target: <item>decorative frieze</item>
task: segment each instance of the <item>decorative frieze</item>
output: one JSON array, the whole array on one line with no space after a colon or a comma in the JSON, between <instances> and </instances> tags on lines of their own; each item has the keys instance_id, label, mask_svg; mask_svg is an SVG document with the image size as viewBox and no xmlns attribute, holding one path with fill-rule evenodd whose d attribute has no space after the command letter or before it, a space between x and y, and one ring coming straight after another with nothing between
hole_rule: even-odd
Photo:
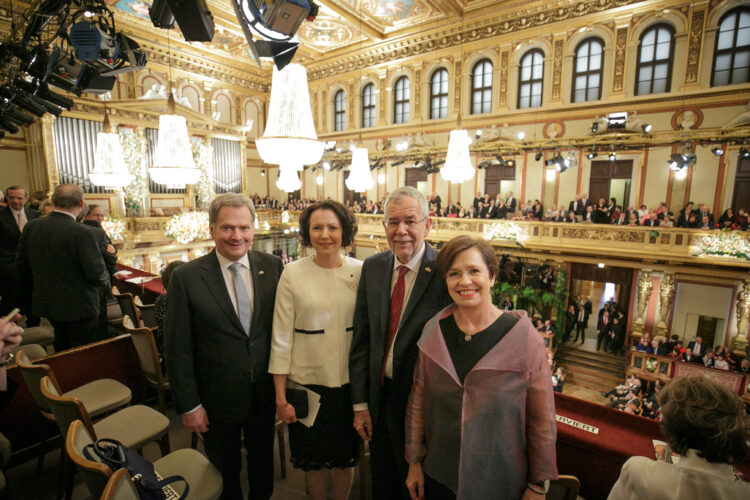
<instances>
[{"instance_id":1,"label":"decorative frieze","mask_svg":"<svg viewBox=\"0 0 750 500\"><path fill-rule=\"evenodd\" d=\"M509 57L509 51L506 50L501 53L500 59L499 76L498 99L499 105L503 107L507 106L508 95L508 79Z\"/></svg>"},{"instance_id":2,"label":"decorative frieze","mask_svg":"<svg viewBox=\"0 0 750 500\"><path fill-rule=\"evenodd\" d=\"M560 100L561 93L562 79L563 49L564 39L558 39L554 41L553 56L553 68L552 91L552 100Z\"/></svg>"},{"instance_id":3,"label":"decorative frieze","mask_svg":"<svg viewBox=\"0 0 750 500\"><path fill-rule=\"evenodd\" d=\"M614 71L612 89L614 93L619 93L624 91L624 83L625 61L627 44L628 28L626 27L619 27L616 32L616 38L614 64Z\"/></svg>"},{"instance_id":4,"label":"decorative frieze","mask_svg":"<svg viewBox=\"0 0 750 500\"><path fill-rule=\"evenodd\" d=\"M703 28L705 17L705 9L694 10L691 17L690 27L686 75L685 79L686 83L698 83L700 60L702 48Z\"/></svg>"}]
</instances>

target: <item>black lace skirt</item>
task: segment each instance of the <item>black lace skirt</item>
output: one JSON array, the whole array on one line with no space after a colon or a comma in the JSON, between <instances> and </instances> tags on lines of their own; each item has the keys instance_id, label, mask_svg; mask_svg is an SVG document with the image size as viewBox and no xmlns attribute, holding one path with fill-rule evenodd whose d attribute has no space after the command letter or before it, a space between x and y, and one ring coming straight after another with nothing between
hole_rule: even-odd
<instances>
[{"instance_id":1,"label":"black lace skirt","mask_svg":"<svg viewBox=\"0 0 750 500\"><path fill-rule=\"evenodd\" d=\"M309 428L298 422L288 425L291 456L291 461L294 467L306 471L336 468L345 468L354 466L359 458L360 438L353 427L353 413L349 384L339 388L331 388L315 385L306 385L309 389L321 395L320 408L313 426Z\"/></svg>"}]
</instances>

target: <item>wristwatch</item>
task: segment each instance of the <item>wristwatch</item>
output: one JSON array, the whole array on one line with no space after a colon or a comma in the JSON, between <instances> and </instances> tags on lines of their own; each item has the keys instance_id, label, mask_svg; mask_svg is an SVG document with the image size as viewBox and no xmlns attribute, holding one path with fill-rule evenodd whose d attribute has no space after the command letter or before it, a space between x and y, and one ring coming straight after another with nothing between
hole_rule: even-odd
<instances>
[{"instance_id":1,"label":"wristwatch","mask_svg":"<svg viewBox=\"0 0 750 500\"><path fill-rule=\"evenodd\" d=\"M535 493L541 495L545 495L548 493L550 486L550 481L548 480L541 481L529 482L527 486Z\"/></svg>"}]
</instances>

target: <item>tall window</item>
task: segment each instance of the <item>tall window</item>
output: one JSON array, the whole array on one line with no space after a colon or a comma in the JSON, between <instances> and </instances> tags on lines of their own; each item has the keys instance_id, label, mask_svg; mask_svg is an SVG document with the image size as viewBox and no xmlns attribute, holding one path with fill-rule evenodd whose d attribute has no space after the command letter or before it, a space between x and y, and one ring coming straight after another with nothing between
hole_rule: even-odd
<instances>
[{"instance_id":1,"label":"tall window","mask_svg":"<svg viewBox=\"0 0 750 500\"><path fill-rule=\"evenodd\" d=\"M409 122L410 118L410 93L409 80L406 76L402 76L396 81L395 86L394 113L394 123L400 124Z\"/></svg>"},{"instance_id":2,"label":"tall window","mask_svg":"<svg viewBox=\"0 0 750 500\"><path fill-rule=\"evenodd\" d=\"M365 128L374 127L375 123L375 89L374 84L370 83L363 88L362 97L362 127Z\"/></svg>"},{"instance_id":3,"label":"tall window","mask_svg":"<svg viewBox=\"0 0 750 500\"><path fill-rule=\"evenodd\" d=\"M641 95L666 92L670 91L670 85L673 55L673 29L667 24L657 24L645 31L641 38L638 55L635 95Z\"/></svg>"},{"instance_id":4,"label":"tall window","mask_svg":"<svg viewBox=\"0 0 750 500\"><path fill-rule=\"evenodd\" d=\"M542 103L542 98L544 67L544 53L539 49L532 49L523 56L520 63L518 109L541 107Z\"/></svg>"},{"instance_id":5,"label":"tall window","mask_svg":"<svg viewBox=\"0 0 750 500\"><path fill-rule=\"evenodd\" d=\"M572 102L579 102L592 101L601 99L601 95L603 66L603 44L601 40L597 38L590 38L581 42L576 49L574 66L573 83Z\"/></svg>"},{"instance_id":6,"label":"tall window","mask_svg":"<svg viewBox=\"0 0 750 500\"><path fill-rule=\"evenodd\" d=\"M431 100L430 119L446 118L448 109L448 71L444 68L440 68L433 73L431 81Z\"/></svg>"},{"instance_id":7,"label":"tall window","mask_svg":"<svg viewBox=\"0 0 750 500\"><path fill-rule=\"evenodd\" d=\"M492 96L492 65L491 61L487 59L483 59L474 66L472 72L472 103L471 114L479 114L491 112Z\"/></svg>"},{"instance_id":8,"label":"tall window","mask_svg":"<svg viewBox=\"0 0 750 500\"><path fill-rule=\"evenodd\" d=\"M725 14L719 23L719 29L716 39L711 86L718 86L750 82L750 8L741 7L732 10Z\"/></svg>"},{"instance_id":9,"label":"tall window","mask_svg":"<svg viewBox=\"0 0 750 500\"><path fill-rule=\"evenodd\" d=\"M345 105L345 94L343 90L339 90L335 95L334 100L334 131L343 131L345 128L346 108Z\"/></svg>"}]
</instances>

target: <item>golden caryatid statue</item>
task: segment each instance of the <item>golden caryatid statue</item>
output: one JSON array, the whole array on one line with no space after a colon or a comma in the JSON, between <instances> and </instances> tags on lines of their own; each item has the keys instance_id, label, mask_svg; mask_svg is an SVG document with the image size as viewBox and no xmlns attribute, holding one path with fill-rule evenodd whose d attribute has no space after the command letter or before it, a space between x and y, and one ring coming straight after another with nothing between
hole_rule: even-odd
<instances>
[{"instance_id":1,"label":"golden caryatid statue","mask_svg":"<svg viewBox=\"0 0 750 500\"><path fill-rule=\"evenodd\" d=\"M672 306L675 293L674 275L670 273L665 273L661 279L659 293L660 303L658 321L655 327L654 334L666 337L668 336L668 329L666 322L670 309Z\"/></svg>"},{"instance_id":2,"label":"golden caryatid statue","mask_svg":"<svg viewBox=\"0 0 750 500\"><path fill-rule=\"evenodd\" d=\"M653 286L651 272L649 271L642 271L638 283L638 298L637 309L638 313L632 325L631 336L638 341L643 334L645 325L643 318L645 310L652 292Z\"/></svg>"},{"instance_id":3,"label":"golden caryatid statue","mask_svg":"<svg viewBox=\"0 0 750 500\"><path fill-rule=\"evenodd\" d=\"M737 330L737 334L732 338L731 345L732 353L740 359L747 357L748 341L748 327L750 323L750 280L744 280L742 292L738 293L736 306Z\"/></svg>"}]
</instances>

